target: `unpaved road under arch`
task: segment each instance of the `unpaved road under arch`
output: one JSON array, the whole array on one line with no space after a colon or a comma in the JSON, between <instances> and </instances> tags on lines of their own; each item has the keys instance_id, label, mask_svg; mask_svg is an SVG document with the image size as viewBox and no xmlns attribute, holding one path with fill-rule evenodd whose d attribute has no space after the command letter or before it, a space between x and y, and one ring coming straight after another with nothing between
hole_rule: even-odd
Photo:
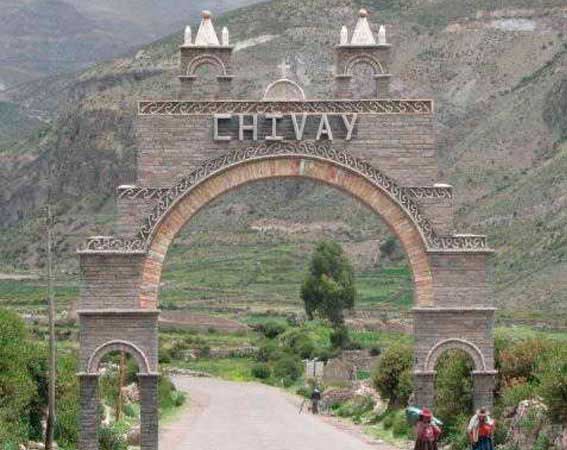
<instances>
[{"instance_id":1,"label":"unpaved road under arch","mask_svg":"<svg viewBox=\"0 0 567 450\"><path fill-rule=\"evenodd\" d=\"M191 400L190 408L173 422L161 427L159 446L163 450L398 450L388 445L371 442L358 432L348 427L341 427L326 419L306 413L298 414L299 404L297 399L278 389L255 383L239 383L224 381L212 378L197 378L182 376L176 376L174 381L178 388L189 393Z\"/></svg>"}]
</instances>

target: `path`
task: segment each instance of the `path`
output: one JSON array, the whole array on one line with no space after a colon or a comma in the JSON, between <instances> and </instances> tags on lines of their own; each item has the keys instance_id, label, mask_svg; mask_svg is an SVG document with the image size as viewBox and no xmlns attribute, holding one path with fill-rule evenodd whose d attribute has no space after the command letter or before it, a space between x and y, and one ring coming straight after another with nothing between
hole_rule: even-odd
<instances>
[{"instance_id":1,"label":"path","mask_svg":"<svg viewBox=\"0 0 567 450\"><path fill-rule=\"evenodd\" d=\"M238 383L209 378L193 378L185 376L178 376L173 379L180 390L189 392L191 400L190 408L173 423L162 426L160 436L160 448L170 450L296 450L300 449L319 450L398 450L386 444L372 443L358 432L344 427L336 427L327 420L308 414L298 414L298 401L281 390L257 383Z\"/></svg>"}]
</instances>

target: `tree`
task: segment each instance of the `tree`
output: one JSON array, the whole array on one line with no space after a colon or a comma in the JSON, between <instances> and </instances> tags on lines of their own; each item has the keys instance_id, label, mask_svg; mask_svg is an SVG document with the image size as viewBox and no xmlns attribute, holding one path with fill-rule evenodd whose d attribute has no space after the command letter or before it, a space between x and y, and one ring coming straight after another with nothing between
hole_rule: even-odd
<instances>
[{"instance_id":1,"label":"tree","mask_svg":"<svg viewBox=\"0 0 567 450\"><path fill-rule=\"evenodd\" d=\"M306 313L310 321L317 315L329 321L335 328L344 325L344 309L353 309L357 294L354 281L354 270L343 250L338 243L330 241L321 241L316 247L311 258L309 272L305 278L301 290L301 297L304 303Z\"/></svg>"},{"instance_id":2,"label":"tree","mask_svg":"<svg viewBox=\"0 0 567 450\"><path fill-rule=\"evenodd\" d=\"M382 397L388 399L392 407L397 407L404 406L408 401L413 389L412 377L413 349L411 345L400 343L395 343L382 353L374 370L372 378L374 386Z\"/></svg>"}]
</instances>

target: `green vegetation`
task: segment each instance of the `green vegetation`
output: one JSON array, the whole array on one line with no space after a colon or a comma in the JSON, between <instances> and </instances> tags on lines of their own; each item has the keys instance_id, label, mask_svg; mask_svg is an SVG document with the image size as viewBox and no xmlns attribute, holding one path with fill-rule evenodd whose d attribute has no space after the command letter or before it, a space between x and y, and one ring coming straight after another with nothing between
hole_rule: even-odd
<instances>
[{"instance_id":1,"label":"green vegetation","mask_svg":"<svg viewBox=\"0 0 567 450\"><path fill-rule=\"evenodd\" d=\"M400 407L406 404L411 394L413 386L411 372L413 364L413 350L412 346L401 343L394 343L381 354L376 366L373 376L373 384L382 397L390 402L392 408Z\"/></svg>"},{"instance_id":2,"label":"green vegetation","mask_svg":"<svg viewBox=\"0 0 567 450\"><path fill-rule=\"evenodd\" d=\"M336 328L344 326L344 310L350 310L354 308L355 300L357 295L354 280L354 270L340 245L336 242L328 241L321 241L316 247L311 258L308 274L305 278L301 290L301 297L304 303L306 313L309 320L313 320L316 315L327 320Z\"/></svg>"}]
</instances>

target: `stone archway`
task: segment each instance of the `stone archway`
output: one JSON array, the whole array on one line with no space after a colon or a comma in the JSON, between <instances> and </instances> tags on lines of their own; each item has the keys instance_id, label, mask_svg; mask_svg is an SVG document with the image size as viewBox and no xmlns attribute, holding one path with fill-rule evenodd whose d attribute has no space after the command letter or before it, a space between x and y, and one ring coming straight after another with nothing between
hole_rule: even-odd
<instances>
[{"instance_id":1,"label":"stone archway","mask_svg":"<svg viewBox=\"0 0 567 450\"><path fill-rule=\"evenodd\" d=\"M409 259L415 286L415 304L424 307L432 305L433 299L432 273L427 253L428 239L435 239L426 218L421 216L417 207L392 180L387 179L369 165L360 163L358 171L349 166L341 153L331 151L337 159L327 158L305 151L298 151L298 146L274 144L271 149L263 147L258 156L254 158L254 148L249 148L248 157L238 161L233 154L222 158L230 163L222 167L195 183L190 183L184 189L187 179L173 187L146 220L141 234L147 239L147 252L142 269L139 307L146 309L158 308L158 294L163 264L169 247L182 227L200 210L217 197L250 182L278 178L301 177L327 184L345 192L365 204L383 220L400 241ZM330 151L323 144L319 150ZM310 148L318 148L315 143Z\"/></svg>"},{"instance_id":2,"label":"stone archway","mask_svg":"<svg viewBox=\"0 0 567 450\"><path fill-rule=\"evenodd\" d=\"M148 374L151 372L149 363L147 358L144 354L142 350L135 345L129 342L121 340L112 340L98 347L93 353L89 359L87 365L87 374L98 374L100 364L102 360L108 353L115 352L125 352L132 356L135 360L139 369L139 373L144 374Z\"/></svg>"}]
</instances>

